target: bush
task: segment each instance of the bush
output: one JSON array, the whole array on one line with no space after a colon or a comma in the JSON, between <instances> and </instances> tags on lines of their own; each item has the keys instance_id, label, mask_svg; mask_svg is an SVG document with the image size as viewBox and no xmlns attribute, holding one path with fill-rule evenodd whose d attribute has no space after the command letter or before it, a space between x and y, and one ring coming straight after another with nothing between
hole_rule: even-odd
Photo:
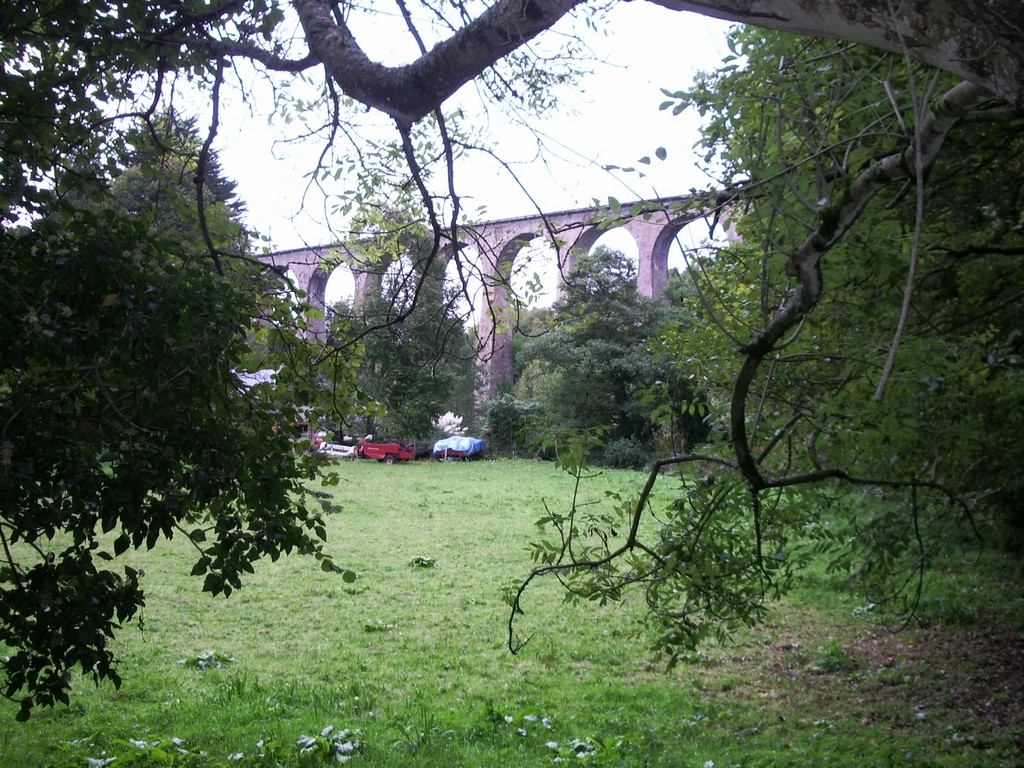
<instances>
[{"instance_id":1,"label":"bush","mask_svg":"<svg viewBox=\"0 0 1024 768\"><path fill-rule=\"evenodd\" d=\"M489 431L489 441L493 450L514 455L521 454L528 449L529 438L525 433L528 422L538 409L537 403L518 400L511 394L505 394L488 402L486 408L487 427Z\"/></svg>"},{"instance_id":2,"label":"bush","mask_svg":"<svg viewBox=\"0 0 1024 768\"><path fill-rule=\"evenodd\" d=\"M646 467L652 460L653 454L649 447L637 439L625 437L612 439L606 443L595 458L595 463L608 467L640 470Z\"/></svg>"}]
</instances>

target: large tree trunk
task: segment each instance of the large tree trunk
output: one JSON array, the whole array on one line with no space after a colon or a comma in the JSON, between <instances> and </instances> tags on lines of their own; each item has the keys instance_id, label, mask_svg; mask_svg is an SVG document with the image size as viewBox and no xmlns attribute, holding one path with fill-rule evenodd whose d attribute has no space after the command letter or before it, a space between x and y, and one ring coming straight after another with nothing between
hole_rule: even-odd
<instances>
[{"instance_id":1,"label":"large tree trunk","mask_svg":"<svg viewBox=\"0 0 1024 768\"><path fill-rule=\"evenodd\" d=\"M903 52L980 85L1013 104L1021 103L1024 78L1024 4L1019 0L771 0L650 0L666 8L811 35L833 37ZM344 23L339 24L325 0L292 0L305 32L310 49L346 93L361 102L385 112L406 126L420 119L491 65L551 26L585 0L495 0L484 13L413 62L400 67L386 67L368 59Z\"/></svg>"},{"instance_id":2,"label":"large tree trunk","mask_svg":"<svg viewBox=\"0 0 1024 768\"><path fill-rule=\"evenodd\" d=\"M726 20L823 37L829 37L863 43L898 52L907 52L915 58L958 75L987 88L1009 102L1021 104L1024 85L1024 4L1019 0L703 0L650 0L668 9L694 12Z\"/></svg>"}]
</instances>

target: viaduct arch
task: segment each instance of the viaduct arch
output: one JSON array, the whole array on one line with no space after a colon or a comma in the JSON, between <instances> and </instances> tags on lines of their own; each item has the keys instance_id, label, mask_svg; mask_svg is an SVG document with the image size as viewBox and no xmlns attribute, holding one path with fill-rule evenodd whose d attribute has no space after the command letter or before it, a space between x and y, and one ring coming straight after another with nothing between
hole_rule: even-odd
<instances>
[{"instance_id":1,"label":"viaduct arch","mask_svg":"<svg viewBox=\"0 0 1024 768\"><path fill-rule=\"evenodd\" d=\"M688 195L609 206L598 206L487 221L459 226L454 243L449 231L440 256L445 257L456 251L474 249L479 257L476 276L480 279L486 297L476 321L482 374L477 394L481 400L495 397L502 383L511 381L512 371L511 275L513 263L524 248L539 241L555 250L560 289L578 254L588 252L605 232L619 227L628 231L638 245L638 293L648 297L660 296L668 280L668 253L675 236L685 225L720 212L705 196ZM353 271L357 301L379 281L380 267L360 269L359 255L340 245L321 245L260 255L259 260L283 273L290 269L299 288L306 292L308 302L316 309L325 310L325 291L331 271L343 262ZM324 320L313 320L313 334L320 338L325 334Z\"/></svg>"}]
</instances>

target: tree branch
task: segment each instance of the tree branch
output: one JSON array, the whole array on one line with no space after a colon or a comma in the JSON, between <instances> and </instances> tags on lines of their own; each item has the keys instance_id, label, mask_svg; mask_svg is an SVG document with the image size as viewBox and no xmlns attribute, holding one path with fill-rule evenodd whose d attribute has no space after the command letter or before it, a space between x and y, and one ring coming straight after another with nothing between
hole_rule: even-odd
<instances>
[{"instance_id":1,"label":"tree branch","mask_svg":"<svg viewBox=\"0 0 1024 768\"><path fill-rule=\"evenodd\" d=\"M414 123L433 111L465 84L552 25L584 0L498 0L477 18L410 64L396 67L387 67L370 60L345 24L338 24L330 13L331 4L318 0L292 0L311 49L348 95L391 116L401 124Z\"/></svg>"},{"instance_id":2,"label":"tree branch","mask_svg":"<svg viewBox=\"0 0 1024 768\"><path fill-rule=\"evenodd\" d=\"M1024 26L1024 5L1001 4L997 10L988 3L965 0L931 0L927 3L899 2L894 13L891 0L860 0L856 3L836 0L652 0L656 4L674 11L687 11L719 19L814 36L826 37L871 45L899 53L908 52L912 57L976 83L1011 103L1018 104L1024 99L1024 36L1020 31Z\"/></svg>"},{"instance_id":3,"label":"tree branch","mask_svg":"<svg viewBox=\"0 0 1024 768\"><path fill-rule=\"evenodd\" d=\"M242 58L257 62L272 71L286 73L298 73L316 66L321 62L312 51L300 59L291 59L276 54L246 40L228 40L177 34L170 35L161 35L154 41L161 45L186 47L192 50L204 51L214 58Z\"/></svg>"}]
</instances>

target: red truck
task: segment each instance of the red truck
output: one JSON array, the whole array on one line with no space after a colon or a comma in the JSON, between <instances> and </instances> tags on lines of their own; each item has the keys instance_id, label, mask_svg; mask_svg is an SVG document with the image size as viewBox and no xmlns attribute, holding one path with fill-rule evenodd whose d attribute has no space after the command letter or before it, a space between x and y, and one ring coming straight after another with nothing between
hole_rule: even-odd
<instances>
[{"instance_id":1,"label":"red truck","mask_svg":"<svg viewBox=\"0 0 1024 768\"><path fill-rule=\"evenodd\" d=\"M363 458L374 459L390 464L400 461L407 461L413 459L417 453L415 443L388 442L376 443L361 440L358 447L358 455Z\"/></svg>"}]
</instances>

